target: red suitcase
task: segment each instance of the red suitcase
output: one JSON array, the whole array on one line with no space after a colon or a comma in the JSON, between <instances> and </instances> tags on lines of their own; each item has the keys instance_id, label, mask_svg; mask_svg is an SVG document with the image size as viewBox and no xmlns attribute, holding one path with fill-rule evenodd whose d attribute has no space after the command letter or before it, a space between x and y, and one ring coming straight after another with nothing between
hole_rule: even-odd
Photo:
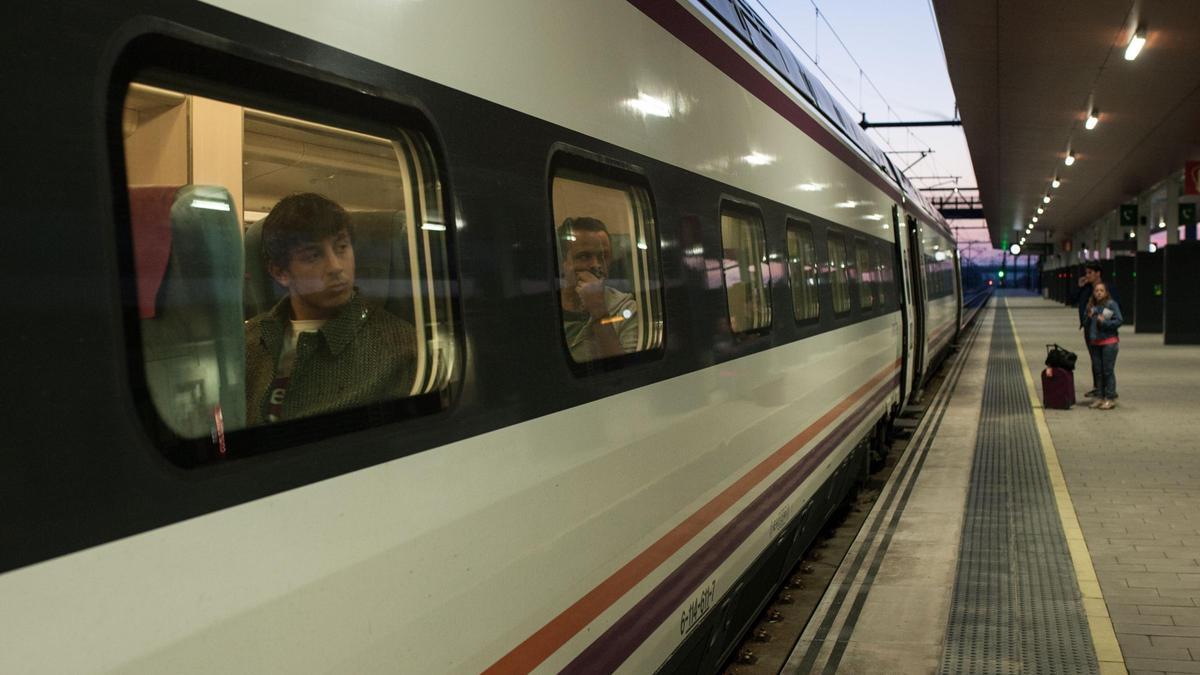
<instances>
[{"instance_id":1,"label":"red suitcase","mask_svg":"<svg viewBox=\"0 0 1200 675\"><path fill-rule=\"evenodd\" d=\"M1064 409L1070 409L1075 403L1075 390L1072 371L1061 368L1045 368L1042 372L1043 403L1045 408Z\"/></svg>"}]
</instances>

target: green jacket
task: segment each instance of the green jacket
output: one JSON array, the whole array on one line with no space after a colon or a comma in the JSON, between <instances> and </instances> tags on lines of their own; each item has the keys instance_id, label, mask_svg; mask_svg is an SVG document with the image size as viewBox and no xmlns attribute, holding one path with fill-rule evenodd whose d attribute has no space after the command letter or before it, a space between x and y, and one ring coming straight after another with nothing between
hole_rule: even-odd
<instances>
[{"instance_id":1,"label":"green jacket","mask_svg":"<svg viewBox=\"0 0 1200 675\"><path fill-rule=\"evenodd\" d=\"M339 314L327 322L319 331L301 334L297 344L295 361L283 406L281 420L294 419L410 396L415 374L416 336L412 325L381 308L370 305L357 292ZM269 396L290 315L290 300L286 296L270 310L247 321L245 325L246 346L247 426L266 423Z\"/></svg>"}]
</instances>

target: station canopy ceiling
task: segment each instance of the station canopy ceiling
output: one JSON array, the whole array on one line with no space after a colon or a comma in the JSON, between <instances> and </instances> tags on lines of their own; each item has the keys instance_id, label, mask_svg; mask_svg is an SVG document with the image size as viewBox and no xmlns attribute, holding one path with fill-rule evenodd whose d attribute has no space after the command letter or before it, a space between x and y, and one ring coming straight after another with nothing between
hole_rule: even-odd
<instances>
[{"instance_id":1,"label":"station canopy ceiling","mask_svg":"<svg viewBox=\"0 0 1200 675\"><path fill-rule=\"evenodd\" d=\"M1035 228L1031 242L1041 242L1048 225L1051 241L1060 241L1184 167L1186 159L1200 159L1200 3L1193 0L933 0L951 79L956 96L993 244L1017 239L1048 192L1053 198ZM1147 40L1136 60L1125 60L1125 47L1140 26ZM1099 110L1099 124L1092 130L1084 129L1090 105ZM1077 160L1072 167L1063 164L1070 148ZM1062 186L1051 191L1050 183L1057 174Z\"/></svg>"}]
</instances>

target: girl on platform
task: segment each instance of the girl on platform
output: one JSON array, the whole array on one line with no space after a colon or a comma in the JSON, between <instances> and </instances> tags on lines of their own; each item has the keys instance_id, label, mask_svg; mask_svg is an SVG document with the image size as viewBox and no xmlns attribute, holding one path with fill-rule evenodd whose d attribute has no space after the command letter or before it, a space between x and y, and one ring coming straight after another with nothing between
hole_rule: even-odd
<instances>
[{"instance_id":1,"label":"girl on platform","mask_svg":"<svg viewBox=\"0 0 1200 675\"><path fill-rule=\"evenodd\" d=\"M1116 384L1114 369L1119 347L1118 327L1124 322L1119 306L1109 293L1105 284L1100 282L1094 284L1092 296L1088 303L1086 324L1088 348L1091 353L1094 380L1098 383L1100 394L1090 407L1105 410L1115 408Z\"/></svg>"}]
</instances>

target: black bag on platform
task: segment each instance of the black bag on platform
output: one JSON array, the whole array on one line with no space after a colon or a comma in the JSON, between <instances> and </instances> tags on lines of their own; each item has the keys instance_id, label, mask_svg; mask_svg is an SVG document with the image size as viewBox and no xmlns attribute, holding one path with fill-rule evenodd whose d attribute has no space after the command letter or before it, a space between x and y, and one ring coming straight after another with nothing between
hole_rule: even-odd
<instances>
[{"instance_id":1,"label":"black bag on platform","mask_svg":"<svg viewBox=\"0 0 1200 675\"><path fill-rule=\"evenodd\" d=\"M1060 368L1069 371L1074 371L1077 359L1076 354L1056 344L1051 345L1046 345L1048 353L1045 362L1046 366L1052 368Z\"/></svg>"}]
</instances>

